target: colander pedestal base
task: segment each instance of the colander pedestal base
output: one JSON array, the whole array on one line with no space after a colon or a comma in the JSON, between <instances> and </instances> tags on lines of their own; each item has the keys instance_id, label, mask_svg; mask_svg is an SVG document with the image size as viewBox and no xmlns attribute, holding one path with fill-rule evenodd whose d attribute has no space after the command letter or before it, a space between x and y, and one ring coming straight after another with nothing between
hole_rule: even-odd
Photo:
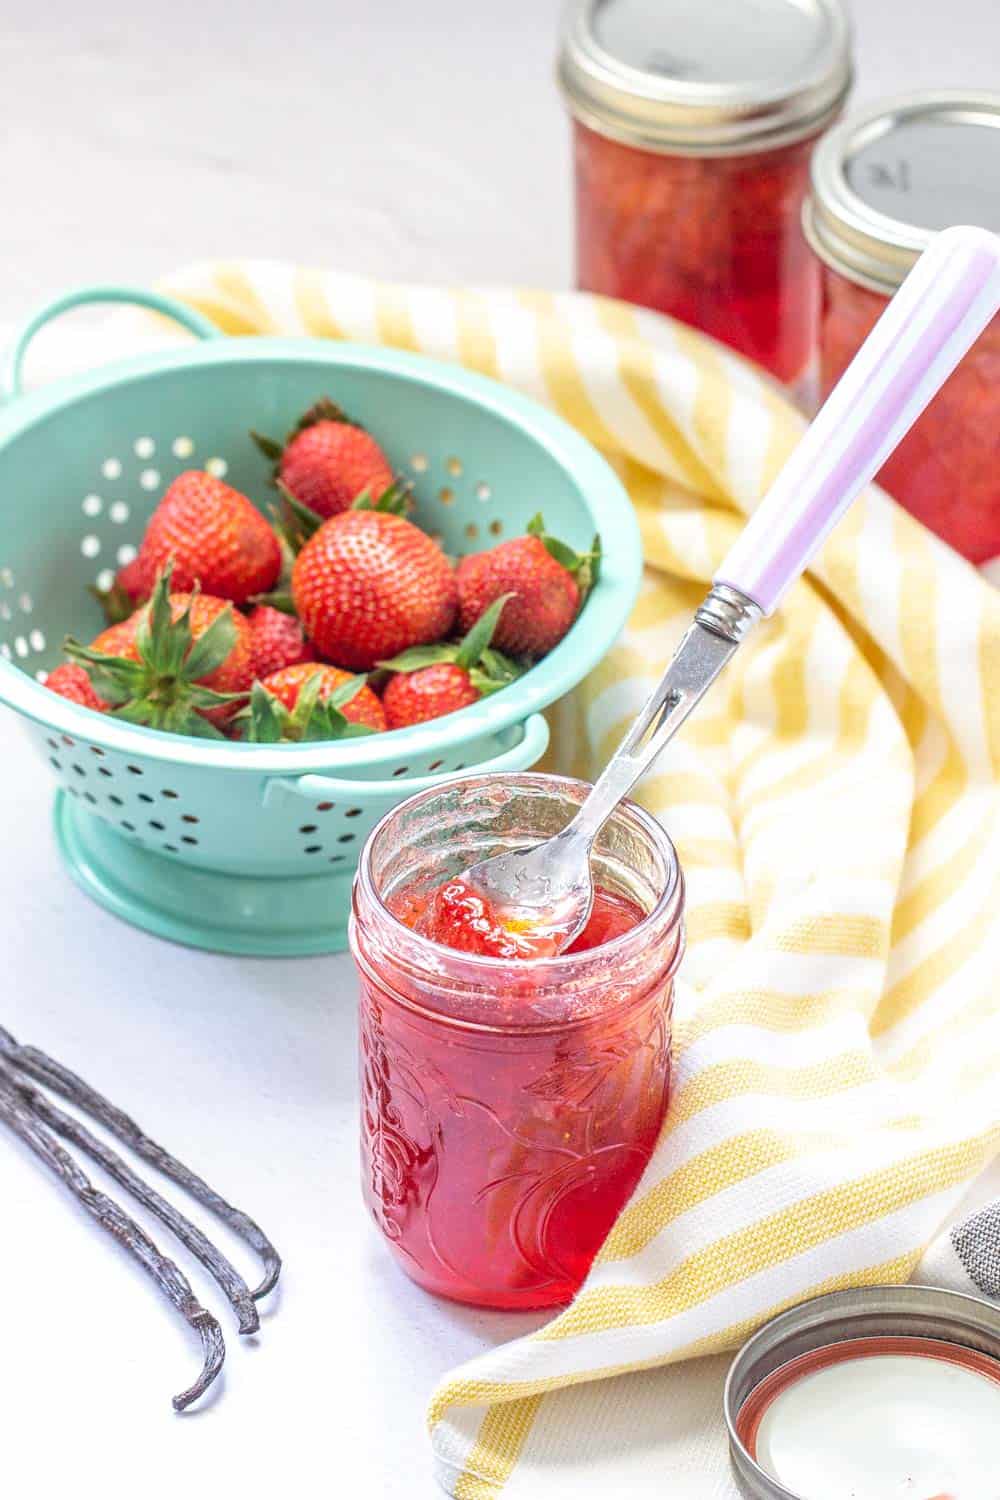
<instances>
[{"instance_id":1,"label":"colander pedestal base","mask_svg":"<svg viewBox=\"0 0 1000 1500\"><path fill-rule=\"evenodd\" d=\"M327 875L292 877L255 877L201 869L144 848L127 839L60 790L55 800L54 823L58 846L73 878L92 899L133 925L181 944L220 953L256 956L297 956L337 953L347 946L346 930L353 870Z\"/></svg>"}]
</instances>

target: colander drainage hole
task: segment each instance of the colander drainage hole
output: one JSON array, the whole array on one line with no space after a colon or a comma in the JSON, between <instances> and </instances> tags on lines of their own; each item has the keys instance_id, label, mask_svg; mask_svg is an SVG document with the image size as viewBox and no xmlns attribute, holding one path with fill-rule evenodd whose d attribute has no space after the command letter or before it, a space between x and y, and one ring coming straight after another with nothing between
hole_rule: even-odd
<instances>
[{"instance_id":1,"label":"colander drainage hole","mask_svg":"<svg viewBox=\"0 0 1000 1500\"><path fill-rule=\"evenodd\" d=\"M66 735L62 735L62 742L65 746L69 747L73 747L75 744L74 740Z\"/></svg>"},{"instance_id":2,"label":"colander drainage hole","mask_svg":"<svg viewBox=\"0 0 1000 1500\"><path fill-rule=\"evenodd\" d=\"M310 834L316 832L318 825L314 824L304 824L306 825L301 825L299 831L303 834Z\"/></svg>"},{"instance_id":3,"label":"colander drainage hole","mask_svg":"<svg viewBox=\"0 0 1000 1500\"><path fill-rule=\"evenodd\" d=\"M59 742L50 737L46 739L46 744L54 751L59 751Z\"/></svg>"},{"instance_id":4,"label":"colander drainage hole","mask_svg":"<svg viewBox=\"0 0 1000 1500\"><path fill-rule=\"evenodd\" d=\"M163 823L157 820L150 820L148 826L153 829L159 832L166 831Z\"/></svg>"},{"instance_id":5,"label":"colander drainage hole","mask_svg":"<svg viewBox=\"0 0 1000 1500\"><path fill-rule=\"evenodd\" d=\"M405 775L408 773L409 767L404 765L396 768L392 773L393 777L400 777Z\"/></svg>"},{"instance_id":6,"label":"colander drainage hole","mask_svg":"<svg viewBox=\"0 0 1000 1500\"><path fill-rule=\"evenodd\" d=\"M329 857L329 863L336 864L344 861L346 855L340 854L336 854Z\"/></svg>"},{"instance_id":7,"label":"colander drainage hole","mask_svg":"<svg viewBox=\"0 0 1000 1500\"><path fill-rule=\"evenodd\" d=\"M105 757L105 751L99 747L92 745L89 748L91 753L95 756L101 758Z\"/></svg>"},{"instance_id":8,"label":"colander drainage hole","mask_svg":"<svg viewBox=\"0 0 1000 1500\"><path fill-rule=\"evenodd\" d=\"M174 800L178 798L179 794L175 791L171 789L161 789L161 796L167 799Z\"/></svg>"},{"instance_id":9,"label":"colander drainage hole","mask_svg":"<svg viewBox=\"0 0 1000 1500\"><path fill-rule=\"evenodd\" d=\"M52 767L57 771L62 771L62 763L54 756L50 756L49 760Z\"/></svg>"},{"instance_id":10,"label":"colander drainage hole","mask_svg":"<svg viewBox=\"0 0 1000 1500\"><path fill-rule=\"evenodd\" d=\"M195 846L200 842L196 837L189 835L182 835L181 842L190 846Z\"/></svg>"},{"instance_id":11,"label":"colander drainage hole","mask_svg":"<svg viewBox=\"0 0 1000 1500\"><path fill-rule=\"evenodd\" d=\"M150 795L146 793L138 793L138 800L147 804L151 804L154 802L154 798Z\"/></svg>"},{"instance_id":12,"label":"colander drainage hole","mask_svg":"<svg viewBox=\"0 0 1000 1500\"><path fill-rule=\"evenodd\" d=\"M306 846L303 851L306 854L313 854L322 852L322 846L314 844Z\"/></svg>"},{"instance_id":13,"label":"colander drainage hole","mask_svg":"<svg viewBox=\"0 0 1000 1500\"><path fill-rule=\"evenodd\" d=\"M92 805L97 806L97 799L95 795L88 791L85 791L84 796L85 800Z\"/></svg>"},{"instance_id":14,"label":"colander drainage hole","mask_svg":"<svg viewBox=\"0 0 1000 1500\"><path fill-rule=\"evenodd\" d=\"M356 836L352 833L346 833L338 836L337 842L343 844L353 842Z\"/></svg>"},{"instance_id":15,"label":"colander drainage hole","mask_svg":"<svg viewBox=\"0 0 1000 1500\"><path fill-rule=\"evenodd\" d=\"M332 810L335 804L333 802L325 801L327 802L322 802L316 805L316 811L321 812L326 812Z\"/></svg>"},{"instance_id":16,"label":"colander drainage hole","mask_svg":"<svg viewBox=\"0 0 1000 1500\"><path fill-rule=\"evenodd\" d=\"M131 833L135 833L135 826L131 822L123 820L121 823L122 828Z\"/></svg>"},{"instance_id":17,"label":"colander drainage hole","mask_svg":"<svg viewBox=\"0 0 1000 1500\"><path fill-rule=\"evenodd\" d=\"M86 771L81 765L74 763L72 767L74 773L81 777L86 777Z\"/></svg>"},{"instance_id":18,"label":"colander drainage hole","mask_svg":"<svg viewBox=\"0 0 1000 1500\"><path fill-rule=\"evenodd\" d=\"M135 765L129 764L126 769L132 774L137 776L141 776L144 774L143 769Z\"/></svg>"},{"instance_id":19,"label":"colander drainage hole","mask_svg":"<svg viewBox=\"0 0 1000 1500\"><path fill-rule=\"evenodd\" d=\"M182 816L182 821L187 824L195 825L199 823L200 819L196 815L187 814Z\"/></svg>"},{"instance_id":20,"label":"colander drainage hole","mask_svg":"<svg viewBox=\"0 0 1000 1500\"><path fill-rule=\"evenodd\" d=\"M114 794L109 794L108 800L113 805L117 807L122 807L124 803L122 798Z\"/></svg>"},{"instance_id":21,"label":"colander drainage hole","mask_svg":"<svg viewBox=\"0 0 1000 1500\"><path fill-rule=\"evenodd\" d=\"M443 764L443 760L439 759L430 763L428 767L428 771L431 772L438 770Z\"/></svg>"},{"instance_id":22,"label":"colander drainage hole","mask_svg":"<svg viewBox=\"0 0 1000 1500\"><path fill-rule=\"evenodd\" d=\"M176 846L172 844L164 844L163 848L166 852L175 853L179 852Z\"/></svg>"},{"instance_id":23,"label":"colander drainage hole","mask_svg":"<svg viewBox=\"0 0 1000 1500\"><path fill-rule=\"evenodd\" d=\"M98 766L98 773L106 778L113 778L113 773L109 768L102 766Z\"/></svg>"},{"instance_id":24,"label":"colander drainage hole","mask_svg":"<svg viewBox=\"0 0 1000 1500\"><path fill-rule=\"evenodd\" d=\"M344 816L347 818L353 818L361 815L363 809L356 807L345 810Z\"/></svg>"}]
</instances>

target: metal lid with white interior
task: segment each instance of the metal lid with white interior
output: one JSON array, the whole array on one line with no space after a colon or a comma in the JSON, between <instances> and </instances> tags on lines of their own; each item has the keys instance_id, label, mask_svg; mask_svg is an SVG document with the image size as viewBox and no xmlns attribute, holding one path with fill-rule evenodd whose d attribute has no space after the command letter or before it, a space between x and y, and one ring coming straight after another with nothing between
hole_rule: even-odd
<instances>
[{"instance_id":1,"label":"metal lid with white interior","mask_svg":"<svg viewBox=\"0 0 1000 1500\"><path fill-rule=\"evenodd\" d=\"M918 1500L1000 1494L996 1478L996 1435L1000 1428L1000 1308L995 1303L937 1288L909 1285L863 1287L810 1299L771 1320L744 1345L731 1366L723 1401L734 1474L744 1500L880 1500L904 1494Z\"/></svg>"},{"instance_id":2,"label":"metal lid with white interior","mask_svg":"<svg viewBox=\"0 0 1000 1500\"><path fill-rule=\"evenodd\" d=\"M962 91L941 91L916 94L890 101L833 128L818 145L812 158L812 193L804 208L805 231L817 254L836 271L869 288L891 295L938 230L957 224L970 224L1000 232L1000 94Z\"/></svg>"},{"instance_id":3,"label":"metal lid with white interior","mask_svg":"<svg viewBox=\"0 0 1000 1500\"><path fill-rule=\"evenodd\" d=\"M570 0L564 22L558 74L572 112L580 121L606 136L654 151L696 154L725 154L765 149L820 132L839 111L852 80L850 24L841 0Z\"/></svg>"}]
</instances>

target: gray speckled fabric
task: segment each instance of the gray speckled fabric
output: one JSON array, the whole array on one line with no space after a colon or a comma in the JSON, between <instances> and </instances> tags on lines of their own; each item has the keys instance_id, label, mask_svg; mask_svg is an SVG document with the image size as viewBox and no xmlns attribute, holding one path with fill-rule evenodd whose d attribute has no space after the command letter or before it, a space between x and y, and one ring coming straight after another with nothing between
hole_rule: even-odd
<instances>
[{"instance_id":1,"label":"gray speckled fabric","mask_svg":"<svg viewBox=\"0 0 1000 1500\"><path fill-rule=\"evenodd\" d=\"M951 1243L968 1276L982 1295L1000 1300L1000 1201L996 1201L955 1225L951 1231Z\"/></svg>"}]
</instances>

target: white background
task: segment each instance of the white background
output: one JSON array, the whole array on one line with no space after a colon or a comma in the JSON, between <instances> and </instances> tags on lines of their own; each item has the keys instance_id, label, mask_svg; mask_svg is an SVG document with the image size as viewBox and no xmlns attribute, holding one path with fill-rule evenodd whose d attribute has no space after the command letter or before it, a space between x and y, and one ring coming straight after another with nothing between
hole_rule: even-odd
<instances>
[{"instance_id":1,"label":"white background","mask_svg":"<svg viewBox=\"0 0 1000 1500\"><path fill-rule=\"evenodd\" d=\"M244 961L184 952L133 931L87 903L60 869L48 829L51 786L8 717L0 719L3 784L0 886L4 1023L78 1068L268 1228L288 1259L282 1291L256 1342L231 1349L221 1398L178 1420L168 1401L197 1368L197 1345L139 1271L87 1224L19 1147L0 1136L0 1272L4 1303L0 1387L5 1485L21 1474L44 1499L74 1490L122 1500L136 1488L148 1496L365 1496L431 1500L423 1406L438 1375L485 1344L532 1324L442 1305L411 1289L389 1263L363 1216L357 1193L353 981L346 960ZM567 284L571 276L568 157L563 113L550 79L556 8L552 1L388 0L264 0L0 2L0 173L5 211L0 232L0 322L15 322L36 300L83 280L144 282L186 260L234 255L283 257L386 277ZM997 0L922 6L907 0L857 0L861 99L913 86L997 84ZM692 1426L711 1421L719 1366L680 1377Z\"/></svg>"}]
</instances>

